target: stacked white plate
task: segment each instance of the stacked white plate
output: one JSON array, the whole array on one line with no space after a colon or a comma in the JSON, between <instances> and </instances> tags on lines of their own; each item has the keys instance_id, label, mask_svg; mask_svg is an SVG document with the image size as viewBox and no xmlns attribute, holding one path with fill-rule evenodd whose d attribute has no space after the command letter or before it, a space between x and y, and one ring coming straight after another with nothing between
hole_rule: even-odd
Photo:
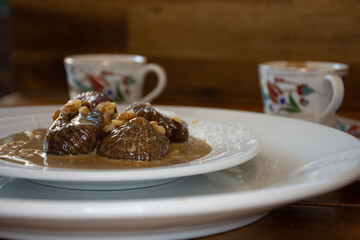
<instances>
[{"instance_id":1,"label":"stacked white plate","mask_svg":"<svg viewBox=\"0 0 360 240\"><path fill-rule=\"evenodd\" d=\"M243 226L259 219L273 209L302 199L321 194L343 187L360 177L360 140L333 128L297 120L247 112L205 108L197 108L162 106L161 109L174 112L189 122L190 131L194 136L206 139L214 149L207 157L184 164L150 169L98 171L54 169L22 166L1 161L0 168L1 181L0 186L0 237L17 239L185 239L214 234ZM0 136L38 127L46 128L50 125L51 115L57 106L0 109Z\"/></svg>"}]
</instances>

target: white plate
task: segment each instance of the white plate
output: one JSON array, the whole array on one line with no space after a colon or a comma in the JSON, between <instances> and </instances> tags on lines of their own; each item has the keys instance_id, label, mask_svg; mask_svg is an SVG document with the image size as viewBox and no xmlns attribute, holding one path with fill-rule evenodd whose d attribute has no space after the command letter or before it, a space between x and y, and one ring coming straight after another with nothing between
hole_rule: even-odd
<instances>
[{"instance_id":1,"label":"white plate","mask_svg":"<svg viewBox=\"0 0 360 240\"><path fill-rule=\"evenodd\" d=\"M226 169L238 165L247 161L254 157L260 150L260 141L247 129L243 127L236 127L223 124L218 121L204 121L199 118L193 119L188 118L189 115L180 115L187 120L190 134L200 139L204 139L212 146L212 150L208 155L196 160L181 164L159 167L143 169L101 170L79 170L48 168L47 167L22 165L0 160L0 175L11 177L29 179L45 185L75 189L91 189L95 190L128 189L153 186L170 182L182 177L207 173ZM19 132L22 129L27 130L39 127L48 128L51 123L51 116L58 107L54 107L51 109L34 109L31 114L24 114L20 116L10 116L6 112L1 113L0 124L0 136L5 136L15 132Z\"/></svg>"},{"instance_id":2,"label":"white plate","mask_svg":"<svg viewBox=\"0 0 360 240\"><path fill-rule=\"evenodd\" d=\"M238 127L247 126L262 142L261 152L250 161L227 170L182 178L171 183L143 189L115 191L78 191L47 187L19 179L3 178L0 190L0 236L5 238L22 239L177 239L193 238L217 233L243 226L257 220L273 209L293 202L338 189L356 180L360 175L360 141L352 136L332 128L308 122L273 116L237 111L214 109L172 107L173 111L181 115L190 116L210 121L218 121ZM36 113L38 108L30 109Z\"/></svg>"}]
</instances>

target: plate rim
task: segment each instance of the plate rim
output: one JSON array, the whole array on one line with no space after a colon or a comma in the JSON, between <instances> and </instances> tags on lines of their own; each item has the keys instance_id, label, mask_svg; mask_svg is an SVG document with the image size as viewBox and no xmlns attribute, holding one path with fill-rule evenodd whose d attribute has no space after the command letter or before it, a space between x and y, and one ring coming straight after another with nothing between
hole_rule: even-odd
<instances>
[{"instance_id":1,"label":"plate rim","mask_svg":"<svg viewBox=\"0 0 360 240\"><path fill-rule=\"evenodd\" d=\"M75 202L71 202L64 200L41 200L37 199L29 200L25 200L13 198L5 198L0 197L0 216L15 217L22 217L34 219L47 219L60 220L65 217L70 218L96 220L104 218L114 218L120 220L130 218L164 217L164 218L181 216L200 215L205 214L205 215L229 211L240 211L259 212L264 211L290 203L298 200L314 196L340 188L352 182L359 176L359 172L354 169L341 180L333 181L330 180L319 184L303 184L301 183L290 186L272 186L261 189L227 193L200 195L202 196L194 196L184 199L173 197L153 199L149 200L145 199L137 200L96 200L95 202L90 200L78 200ZM90 209L96 210L96 215L89 212ZM269 197L264 202L264 193ZM305 189L307 190L306 194L300 190ZM167 204L164 210L164 202ZM3 209L1 206L8 206ZM138 210L141 205L141 211ZM205 200L207 204L203 204Z\"/></svg>"}]
</instances>

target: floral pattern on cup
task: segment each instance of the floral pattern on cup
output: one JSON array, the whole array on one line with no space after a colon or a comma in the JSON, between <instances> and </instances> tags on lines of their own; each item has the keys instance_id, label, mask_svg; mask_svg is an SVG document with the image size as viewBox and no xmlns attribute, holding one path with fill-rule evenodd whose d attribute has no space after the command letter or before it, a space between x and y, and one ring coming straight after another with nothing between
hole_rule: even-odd
<instances>
[{"instance_id":1,"label":"floral pattern on cup","mask_svg":"<svg viewBox=\"0 0 360 240\"><path fill-rule=\"evenodd\" d=\"M80 79L74 79L73 83L70 87L70 91L75 93L79 92L92 91L92 90L106 93L112 100L116 102L120 102L124 101L125 97L124 96L131 94L130 86L136 83L135 79L128 75L123 75L117 74L112 71L106 70L101 70L99 74L92 74L87 72L83 70L77 69L77 70L82 72L84 77ZM108 79L109 77L118 79L115 82L115 88L112 87L110 82ZM72 72L76 69L72 68Z\"/></svg>"},{"instance_id":2,"label":"floral pattern on cup","mask_svg":"<svg viewBox=\"0 0 360 240\"><path fill-rule=\"evenodd\" d=\"M360 138L360 125L355 123L348 123L339 121L336 125L336 128L342 131L352 135L355 137Z\"/></svg>"},{"instance_id":3,"label":"floral pattern on cup","mask_svg":"<svg viewBox=\"0 0 360 240\"><path fill-rule=\"evenodd\" d=\"M280 105L279 111L284 111L292 113L298 113L302 111L300 107L305 108L309 105L309 101L306 96L315 92L315 90L305 83L300 83L300 84L292 82L283 78L275 77L273 82L266 80L266 86L269 94L263 93L263 101L265 102L269 99L271 103L268 108L273 108L273 104ZM294 98L294 95L298 95L298 98Z\"/></svg>"}]
</instances>

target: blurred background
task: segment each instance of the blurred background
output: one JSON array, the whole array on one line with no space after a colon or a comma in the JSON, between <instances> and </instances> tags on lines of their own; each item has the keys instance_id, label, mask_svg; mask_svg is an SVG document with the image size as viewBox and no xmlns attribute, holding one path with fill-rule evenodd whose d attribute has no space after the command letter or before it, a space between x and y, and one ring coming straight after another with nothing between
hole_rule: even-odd
<instances>
[{"instance_id":1,"label":"blurred background","mask_svg":"<svg viewBox=\"0 0 360 240\"><path fill-rule=\"evenodd\" d=\"M360 110L360 0L255 0L123 0L119 1L111 0L46 0L0 0L0 105L10 101L18 101L20 105L23 96L37 98L39 103L65 102L68 97L66 79L63 63L63 58L68 55L82 53L128 53L146 55L149 61L161 64L168 73L168 84L164 93L153 103L164 104L189 105L222 107L223 106L240 109L254 109L261 108L261 100L258 79L257 63L269 60L312 60L342 62L349 64L350 72L347 82L343 109ZM146 88L151 88L155 81L154 76L149 75Z\"/></svg>"}]
</instances>

